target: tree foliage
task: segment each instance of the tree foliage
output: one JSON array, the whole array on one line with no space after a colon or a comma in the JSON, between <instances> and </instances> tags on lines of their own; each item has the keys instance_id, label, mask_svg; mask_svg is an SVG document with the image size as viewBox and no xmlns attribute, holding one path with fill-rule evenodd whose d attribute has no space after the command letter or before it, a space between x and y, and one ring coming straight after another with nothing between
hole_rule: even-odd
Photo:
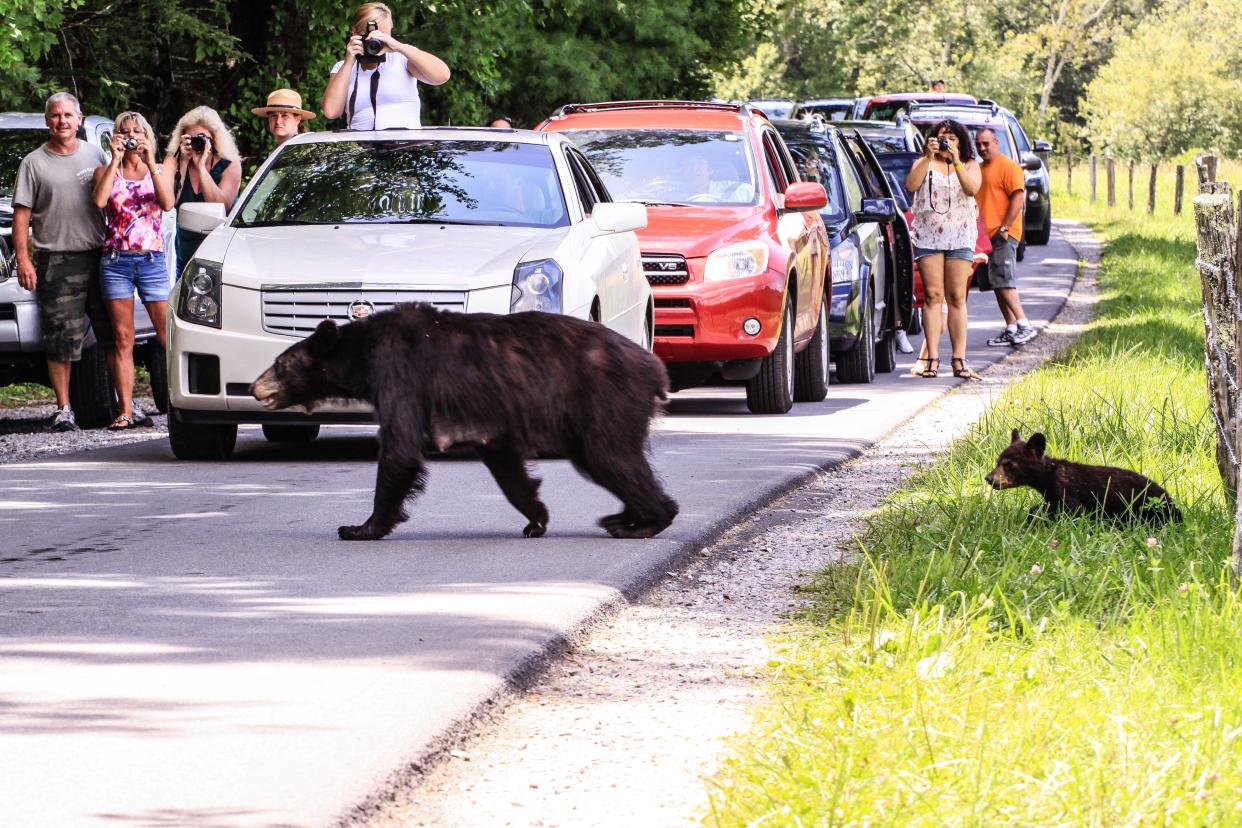
<instances>
[{"instance_id":1,"label":"tree foliage","mask_svg":"<svg viewBox=\"0 0 1242 828\"><path fill-rule=\"evenodd\" d=\"M215 107L235 130L244 151L261 152L267 144L261 121L249 112L273 89L287 85L300 91L307 108L317 110L333 64L342 58L353 4L321 0L0 0L5 25L0 43L0 69L9 81L0 91L0 106L23 111L38 110L47 94L60 88L75 92L90 113L111 115L125 108L142 111L166 134L183 112L202 103ZM703 97L710 93L712 73L739 61L756 35L756 18L745 0L490 0L486 2L389 0L398 38L440 55L453 69L453 78L442 87L421 87L425 123L476 124L499 112L532 126L561 102L615 98ZM328 127L321 116L315 127Z\"/></svg>"}]
</instances>

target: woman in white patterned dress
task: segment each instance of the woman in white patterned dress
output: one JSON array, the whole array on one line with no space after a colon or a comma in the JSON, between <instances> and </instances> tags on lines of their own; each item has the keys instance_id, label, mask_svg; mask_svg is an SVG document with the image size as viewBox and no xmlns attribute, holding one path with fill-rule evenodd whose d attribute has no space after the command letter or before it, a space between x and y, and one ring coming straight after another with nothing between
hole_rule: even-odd
<instances>
[{"instance_id":1,"label":"woman in white patterned dress","mask_svg":"<svg viewBox=\"0 0 1242 828\"><path fill-rule=\"evenodd\" d=\"M925 155L916 161L906 179L906 189L914 194L911 233L914 250L924 285L926 308L937 309L943 301L948 304L948 324L952 353L953 376L971 379L980 379L965 363L967 328L967 300L977 235L977 208L974 196L981 184L981 171L973 156L972 143L964 126L953 120L943 120L929 130ZM937 377L940 362L938 348L942 325L941 314L932 312L923 314L927 352L921 373L923 377Z\"/></svg>"}]
</instances>

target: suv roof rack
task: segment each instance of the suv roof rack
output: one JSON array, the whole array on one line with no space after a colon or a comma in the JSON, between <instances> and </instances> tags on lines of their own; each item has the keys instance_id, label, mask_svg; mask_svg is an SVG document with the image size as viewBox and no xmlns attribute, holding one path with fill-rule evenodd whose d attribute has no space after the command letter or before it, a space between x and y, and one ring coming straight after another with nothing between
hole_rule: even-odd
<instances>
[{"instance_id":1,"label":"suv roof rack","mask_svg":"<svg viewBox=\"0 0 1242 828\"><path fill-rule=\"evenodd\" d=\"M558 117L573 113L642 108L658 109L667 108L687 108L737 112L749 114L757 110L747 103L715 101L661 100L632 100L591 103L572 103L563 105L554 112L552 117Z\"/></svg>"},{"instance_id":2,"label":"suv roof rack","mask_svg":"<svg viewBox=\"0 0 1242 828\"><path fill-rule=\"evenodd\" d=\"M915 110L936 110L940 109L965 110L984 112L993 117L1000 117L1000 108L998 104L990 100L980 102L976 104L945 102L927 103L911 102L906 111L911 113Z\"/></svg>"}]
</instances>

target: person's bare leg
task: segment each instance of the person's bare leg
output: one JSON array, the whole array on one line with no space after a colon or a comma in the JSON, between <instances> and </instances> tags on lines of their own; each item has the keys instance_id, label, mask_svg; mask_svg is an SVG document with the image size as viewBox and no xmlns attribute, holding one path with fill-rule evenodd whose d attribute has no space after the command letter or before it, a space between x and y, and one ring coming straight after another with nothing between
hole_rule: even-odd
<instances>
[{"instance_id":1,"label":"person's bare leg","mask_svg":"<svg viewBox=\"0 0 1242 828\"><path fill-rule=\"evenodd\" d=\"M144 303L156 332L161 345L167 350L167 343L166 339L167 335L166 327L167 317L167 301L153 301Z\"/></svg>"},{"instance_id":2,"label":"person's bare leg","mask_svg":"<svg viewBox=\"0 0 1242 828\"><path fill-rule=\"evenodd\" d=\"M47 366L50 382L56 398L58 408L69 408L69 385L72 366L71 362L47 359Z\"/></svg>"},{"instance_id":3,"label":"person's bare leg","mask_svg":"<svg viewBox=\"0 0 1242 828\"><path fill-rule=\"evenodd\" d=\"M134 337L134 317L133 298L117 300L107 300L106 304L114 333L114 348L106 352L120 406L120 416L132 417L132 401L134 378L133 349Z\"/></svg>"},{"instance_id":4,"label":"person's bare leg","mask_svg":"<svg viewBox=\"0 0 1242 828\"><path fill-rule=\"evenodd\" d=\"M1007 326L1017 324L1018 319L1025 319L1026 315L1021 303L1017 288L1002 288L995 291L998 304Z\"/></svg>"},{"instance_id":5,"label":"person's bare leg","mask_svg":"<svg viewBox=\"0 0 1242 828\"><path fill-rule=\"evenodd\" d=\"M924 344L926 348L925 360L938 361L938 346L943 327L943 320L938 308L945 300L945 258L942 252L919 258L919 266L924 285ZM922 362L922 366L927 366L928 362Z\"/></svg>"},{"instance_id":6,"label":"person's bare leg","mask_svg":"<svg viewBox=\"0 0 1242 828\"><path fill-rule=\"evenodd\" d=\"M946 257L943 283L945 298L949 306L948 326L953 358L965 358L968 322L967 315L967 297L970 283L972 262Z\"/></svg>"}]
</instances>

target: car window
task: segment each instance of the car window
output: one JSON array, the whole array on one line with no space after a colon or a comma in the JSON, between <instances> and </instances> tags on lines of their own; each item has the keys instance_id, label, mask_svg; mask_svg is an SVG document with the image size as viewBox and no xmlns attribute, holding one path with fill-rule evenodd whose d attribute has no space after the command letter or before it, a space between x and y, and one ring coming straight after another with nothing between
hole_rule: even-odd
<instances>
[{"instance_id":1,"label":"car window","mask_svg":"<svg viewBox=\"0 0 1242 828\"><path fill-rule=\"evenodd\" d=\"M875 171L871 166L862 149L855 144L856 139L846 139L846 143L855 162L856 172L861 172L865 197L885 197L885 188Z\"/></svg>"},{"instance_id":2,"label":"car window","mask_svg":"<svg viewBox=\"0 0 1242 828\"><path fill-rule=\"evenodd\" d=\"M800 180L799 175L787 148L776 132L769 132L768 135L785 179L788 184L794 183Z\"/></svg>"},{"instance_id":3,"label":"car window","mask_svg":"<svg viewBox=\"0 0 1242 828\"><path fill-rule=\"evenodd\" d=\"M1022 128L1020 123L1012 113L1005 116L1011 128L1012 135L1019 153L1029 152L1032 151L1032 146L1025 132Z\"/></svg>"},{"instance_id":4,"label":"car window","mask_svg":"<svg viewBox=\"0 0 1242 828\"><path fill-rule=\"evenodd\" d=\"M758 193L756 188L757 176L749 145L743 132L676 129L626 129L622 130L581 130L564 132L584 154L606 190L614 199L662 204L686 204L739 205L756 203Z\"/></svg>"},{"instance_id":5,"label":"car window","mask_svg":"<svg viewBox=\"0 0 1242 828\"><path fill-rule=\"evenodd\" d=\"M613 201L612 196L586 157L577 149L570 150L576 158L580 161L585 175L596 197L597 202L609 202Z\"/></svg>"},{"instance_id":6,"label":"car window","mask_svg":"<svg viewBox=\"0 0 1242 828\"><path fill-rule=\"evenodd\" d=\"M18 167L25 156L36 149L48 140L49 134L46 128L40 129L22 129L0 130L0 197L11 198L13 195Z\"/></svg>"},{"instance_id":7,"label":"car window","mask_svg":"<svg viewBox=\"0 0 1242 828\"><path fill-rule=\"evenodd\" d=\"M801 104L797 111L798 117L807 118L813 115L819 115L827 120L836 121L847 120L853 112L855 103L851 102L839 102L816 104Z\"/></svg>"},{"instance_id":8,"label":"car window","mask_svg":"<svg viewBox=\"0 0 1242 828\"><path fill-rule=\"evenodd\" d=\"M904 152L910 149L907 145L907 138L903 132L886 132L868 131L861 133L863 137L876 153Z\"/></svg>"},{"instance_id":9,"label":"car window","mask_svg":"<svg viewBox=\"0 0 1242 828\"><path fill-rule=\"evenodd\" d=\"M336 141L285 146L259 179L238 214L235 226L318 224L450 223L539 227L556 227L568 224L565 200L549 146L499 141L441 141L392 139L376 141Z\"/></svg>"},{"instance_id":10,"label":"car window","mask_svg":"<svg viewBox=\"0 0 1242 828\"><path fill-rule=\"evenodd\" d=\"M863 185L859 180L853 164L846 163L841 165L841 173L843 186L849 211L854 212L861 210L864 193Z\"/></svg>"},{"instance_id":11,"label":"car window","mask_svg":"<svg viewBox=\"0 0 1242 828\"><path fill-rule=\"evenodd\" d=\"M590 215L595 204L599 199L586 175L583 162L572 152L567 152L567 159L584 214Z\"/></svg>"},{"instance_id":12,"label":"car window","mask_svg":"<svg viewBox=\"0 0 1242 828\"><path fill-rule=\"evenodd\" d=\"M798 168L803 180L820 183L824 186L828 199L827 206L820 212L826 222L832 223L844 220L848 215L839 175L831 148L809 143L790 142L787 146Z\"/></svg>"}]
</instances>

